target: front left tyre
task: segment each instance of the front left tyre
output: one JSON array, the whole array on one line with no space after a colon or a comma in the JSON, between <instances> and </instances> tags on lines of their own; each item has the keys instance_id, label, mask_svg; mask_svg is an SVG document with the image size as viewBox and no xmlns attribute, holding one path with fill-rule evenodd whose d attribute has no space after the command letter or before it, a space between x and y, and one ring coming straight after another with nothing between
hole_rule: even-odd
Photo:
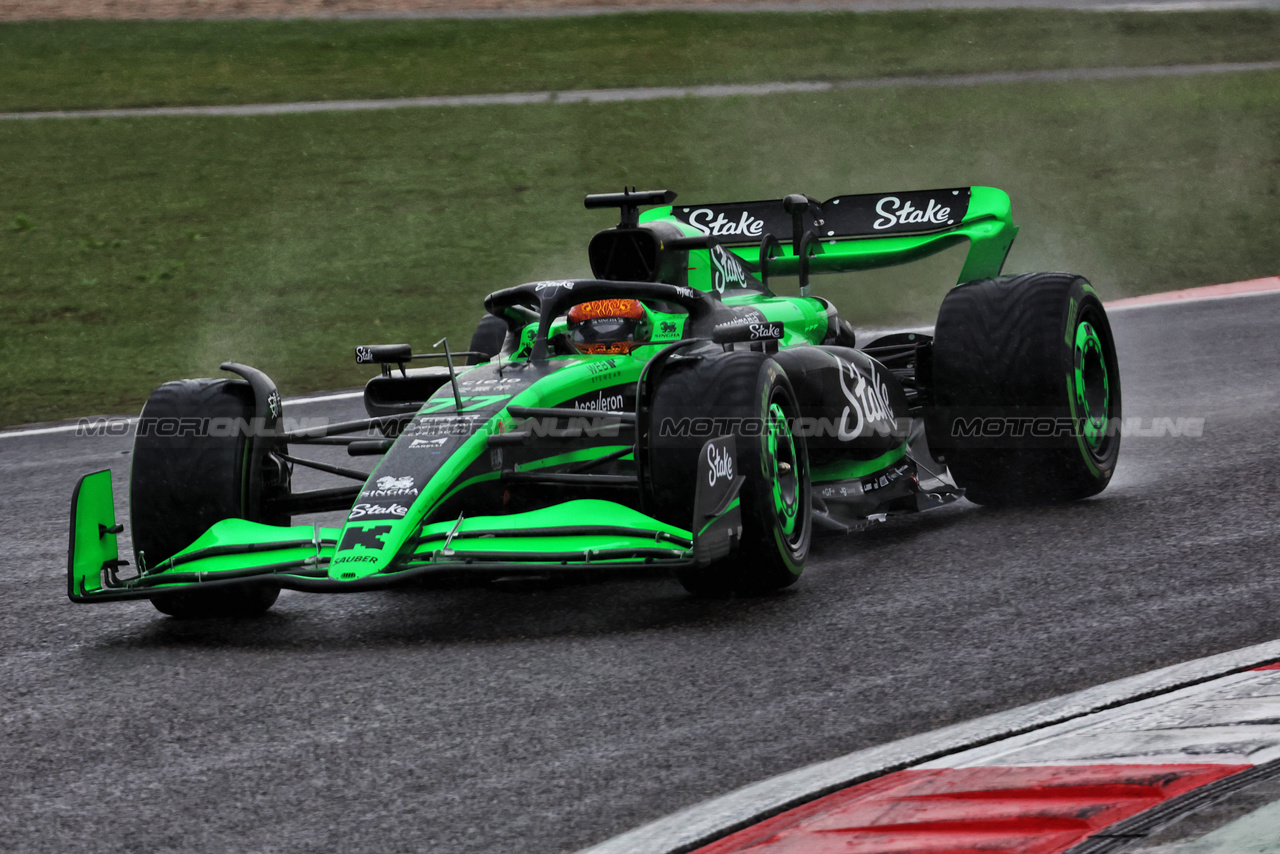
<instances>
[{"instance_id":1,"label":"front left tyre","mask_svg":"<svg viewBox=\"0 0 1280 854\"><path fill-rule=\"evenodd\" d=\"M192 543L214 523L227 518L246 518L270 524L289 525L289 517L268 515L259 509L269 496L288 492L288 467L279 459L265 454L260 466L251 466L255 445L245 428L253 426L255 413L254 394L248 383L225 379L189 379L166 383L153 391L143 408L133 446L130 480L130 511L134 549L153 567ZM280 587L262 583L158 592L150 601L163 613L180 618L245 617L263 613L275 603ZM256 483L252 478L253 471L260 472Z\"/></svg>"}]
</instances>

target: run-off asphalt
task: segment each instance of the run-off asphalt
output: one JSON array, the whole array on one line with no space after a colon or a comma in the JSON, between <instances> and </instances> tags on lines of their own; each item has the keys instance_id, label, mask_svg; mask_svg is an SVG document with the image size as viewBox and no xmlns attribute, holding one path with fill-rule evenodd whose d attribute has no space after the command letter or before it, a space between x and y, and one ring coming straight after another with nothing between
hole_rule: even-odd
<instances>
[{"instance_id":1,"label":"run-off asphalt","mask_svg":"<svg viewBox=\"0 0 1280 854\"><path fill-rule=\"evenodd\" d=\"M819 544L806 578L781 596L719 603L690 600L672 580L637 578L543 590L413 590L346 596L289 595L262 621L184 624L161 617L145 603L77 607L65 599L66 508L74 481L87 471L114 466L123 503L128 441L43 435L0 442L0 516L6 524L0 570L0 719L3 723L0 848L13 851L573 851L699 801L801 765L1114 679L1280 636L1279 588L1268 567L1280 543L1277 503L1280 437L1275 418L1280 351L1272 325L1280 295L1116 312L1127 417L1205 418L1202 437L1125 438L1116 482L1101 497L1078 505L1025 511L988 511L964 504ZM351 413L356 402L334 402L331 414Z\"/></svg>"}]
</instances>

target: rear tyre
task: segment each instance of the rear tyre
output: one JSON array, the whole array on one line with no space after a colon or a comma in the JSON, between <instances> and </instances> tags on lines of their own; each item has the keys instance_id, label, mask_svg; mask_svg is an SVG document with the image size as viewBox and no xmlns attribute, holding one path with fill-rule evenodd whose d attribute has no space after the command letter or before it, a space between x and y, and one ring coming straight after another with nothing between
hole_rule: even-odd
<instances>
[{"instance_id":1,"label":"rear tyre","mask_svg":"<svg viewBox=\"0 0 1280 854\"><path fill-rule=\"evenodd\" d=\"M250 489L261 496L288 489L288 468L274 457L263 469L274 483L248 483L251 444L243 429L207 429L207 419L233 419L219 424L235 424L234 418L251 424L255 414L253 392L247 382L219 379L194 379L167 383L154 390L143 409L133 447L130 486L130 511L135 550L144 555L148 566L154 566L187 546L221 518L248 518L245 508L262 502L250 502ZM265 613L279 597L279 587L267 583L158 593L151 601L162 613L181 618L242 617ZM288 517L263 517L253 521L288 525Z\"/></svg>"},{"instance_id":2,"label":"rear tyre","mask_svg":"<svg viewBox=\"0 0 1280 854\"><path fill-rule=\"evenodd\" d=\"M808 554L812 532L812 505L807 450L803 437L794 434L791 427L799 413L795 394L782 368L762 353L734 352L670 366L655 391L652 406L648 482L650 507L662 520L684 527L691 524L698 457L705 440L728 433L735 435L739 466L745 477L740 495L743 537L736 551L711 565L677 571L678 581L693 595L721 597L733 594L758 594L787 587L800 578ZM662 422L678 423L682 419L710 419L712 432L693 436L663 435Z\"/></svg>"},{"instance_id":3,"label":"rear tyre","mask_svg":"<svg viewBox=\"0 0 1280 854\"><path fill-rule=\"evenodd\" d=\"M1092 286L1082 277L1064 273L1031 273L970 282L954 288L942 302L933 343L933 382L935 406L927 421L929 446L974 503L993 505L1048 503L1080 499L1102 492L1113 475L1121 437L1114 427L1122 416L1120 377L1112 333L1102 304Z\"/></svg>"}]
</instances>

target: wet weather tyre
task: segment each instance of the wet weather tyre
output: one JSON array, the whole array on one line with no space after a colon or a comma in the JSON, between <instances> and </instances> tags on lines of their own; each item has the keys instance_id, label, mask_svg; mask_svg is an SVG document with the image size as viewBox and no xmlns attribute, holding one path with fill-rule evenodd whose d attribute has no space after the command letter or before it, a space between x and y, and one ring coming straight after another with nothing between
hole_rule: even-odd
<instances>
[{"instance_id":1,"label":"wet weather tyre","mask_svg":"<svg viewBox=\"0 0 1280 854\"><path fill-rule=\"evenodd\" d=\"M254 416L254 395L248 383L221 379L192 379L167 383L154 390L143 409L133 447L130 481L130 512L135 550L144 555L147 566L154 566L187 546L219 520L233 517L246 518L245 507L250 506L248 489L265 490L265 485L248 483L250 442L243 429L205 430L206 419L242 419L249 424ZM242 617L263 613L275 603L280 587L267 584L239 585L156 594L151 601L160 612L179 618ZM288 517L253 520L288 525Z\"/></svg>"},{"instance_id":2,"label":"wet weather tyre","mask_svg":"<svg viewBox=\"0 0 1280 854\"><path fill-rule=\"evenodd\" d=\"M948 293L940 309L932 349L932 377L934 405L926 421L929 446L974 503L990 505L1037 504L1081 499L1102 492L1114 473L1120 445L1121 394L1120 375L1112 333L1100 298L1086 279L1068 273L1030 273L964 283Z\"/></svg>"},{"instance_id":3,"label":"wet weather tyre","mask_svg":"<svg viewBox=\"0 0 1280 854\"><path fill-rule=\"evenodd\" d=\"M652 511L665 521L685 527L691 524L699 452L706 441L716 435L734 434L740 469L745 475L740 497L743 534L737 549L709 566L678 570L677 579L693 595L717 597L760 594L787 587L800 578L809 550L812 532L812 502L807 450L803 437L792 433L792 426L799 413L795 394L782 368L762 352L732 352L670 365L655 390L651 408L647 488ZM682 419L709 419L713 432L703 435L663 435L662 422L677 423Z\"/></svg>"}]
</instances>

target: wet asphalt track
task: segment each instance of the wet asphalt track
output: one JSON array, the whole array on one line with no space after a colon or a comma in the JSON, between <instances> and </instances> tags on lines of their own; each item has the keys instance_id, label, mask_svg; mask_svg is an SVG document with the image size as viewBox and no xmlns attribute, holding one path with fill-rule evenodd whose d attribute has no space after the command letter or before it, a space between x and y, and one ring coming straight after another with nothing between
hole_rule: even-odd
<instances>
[{"instance_id":1,"label":"wet asphalt track","mask_svg":"<svg viewBox=\"0 0 1280 854\"><path fill-rule=\"evenodd\" d=\"M0 517L4 525L0 572L0 851L553 852L574 850L703 799L809 762L1184 660L1280 637L1280 581L1271 565L1280 545L1280 393L1279 294L1116 313L1127 416L1205 418L1202 438L1126 438L1114 485L1098 499L1067 507L997 512L962 504L841 539L822 540L801 584L773 598L714 603L691 600L670 579L635 578L545 590L422 589L343 596L288 594L263 620L185 624L161 616L145 602L77 607L64 598L67 504L77 476L110 465L125 477L127 440L77 439L66 434L0 439Z\"/></svg>"}]
</instances>

